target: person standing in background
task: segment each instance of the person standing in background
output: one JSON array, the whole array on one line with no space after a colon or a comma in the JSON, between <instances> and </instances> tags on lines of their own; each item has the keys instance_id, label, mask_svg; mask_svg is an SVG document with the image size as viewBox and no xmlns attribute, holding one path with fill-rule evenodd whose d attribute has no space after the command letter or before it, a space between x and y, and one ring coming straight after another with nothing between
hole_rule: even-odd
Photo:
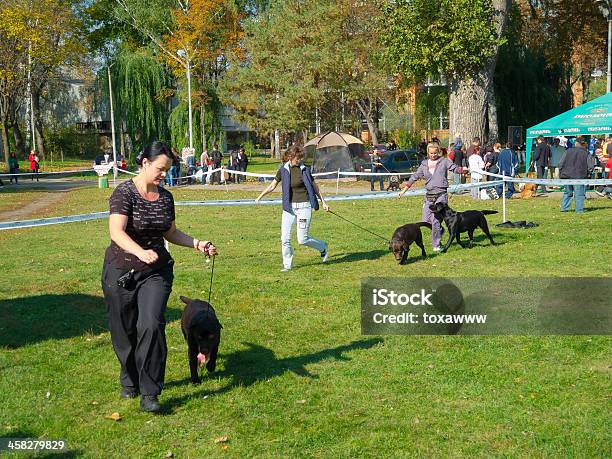
<instances>
[{"instance_id":1,"label":"person standing in background","mask_svg":"<svg viewBox=\"0 0 612 459\"><path fill-rule=\"evenodd\" d=\"M9 173L12 174L18 174L19 172L19 163L16 156L15 152L11 152L9 159ZM14 178L16 184L18 184L18 176L16 175L11 175L10 179L10 183L12 183Z\"/></svg>"},{"instance_id":2,"label":"person standing in background","mask_svg":"<svg viewBox=\"0 0 612 459\"><path fill-rule=\"evenodd\" d=\"M550 147L542 136L540 136L536 140L537 144L534 157L534 161L536 165L537 169L537 179L547 179L547 171L550 163L551 155L551 151ZM539 185L542 192L546 193L547 190L545 185Z\"/></svg>"}]
</instances>

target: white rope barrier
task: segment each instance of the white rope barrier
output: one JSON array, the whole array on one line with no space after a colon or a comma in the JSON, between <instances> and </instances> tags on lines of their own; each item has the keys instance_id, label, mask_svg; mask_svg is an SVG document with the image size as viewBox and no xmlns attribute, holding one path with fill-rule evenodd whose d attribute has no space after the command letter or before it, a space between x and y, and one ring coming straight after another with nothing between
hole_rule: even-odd
<instances>
[{"instance_id":1,"label":"white rope barrier","mask_svg":"<svg viewBox=\"0 0 612 459\"><path fill-rule=\"evenodd\" d=\"M39 172L28 172L10 173L6 173L0 174L0 178L5 177L16 177L18 178L26 176L38 176L57 175L80 174L87 172L95 172L94 169L80 169L78 170L73 170L50 172L43 172L39 170Z\"/></svg>"},{"instance_id":2,"label":"white rope barrier","mask_svg":"<svg viewBox=\"0 0 612 459\"><path fill-rule=\"evenodd\" d=\"M0 230L7 230L51 225L93 220L104 218L108 218L110 212L95 212L88 214L84 214L17 221L0 222ZM218 206L227 206L231 207L238 206L271 205L277 205L282 204L282 199L273 199L260 201L257 205L253 199L246 200L221 200L199 201L179 201L175 202L175 206L201 206L205 207ZM344 201L359 200L386 199L397 198L397 192L378 192L376 193L368 193L337 196L330 196L325 199L328 201ZM468 189L483 185L480 183L476 184L470 184L456 185L449 187L448 192L450 193ZM411 197L424 195L426 192L425 187L420 189L408 190L403 197ZM495 186L502 183L501 181L495 181L491 182L485 182L490 186Z\"/></svg>"}]
</instances>

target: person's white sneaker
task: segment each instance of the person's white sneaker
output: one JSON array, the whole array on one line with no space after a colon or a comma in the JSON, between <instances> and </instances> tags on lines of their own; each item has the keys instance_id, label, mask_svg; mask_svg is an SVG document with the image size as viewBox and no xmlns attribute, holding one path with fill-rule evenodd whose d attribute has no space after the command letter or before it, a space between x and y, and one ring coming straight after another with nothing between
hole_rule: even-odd
<instances>
[{"instance_id":1,"label":"person's white sneaker","mask_svg":"<svg viewBox=\"0 0 612 459\"><path fill-rule=\"evenodd\" d=\"M321 262L324 263L327 261L329 253L328 250L328 248L327 248L322 252L321 253Z\"/></svg>"},{"instance_id":2,"label":"person's white sneaker","mask_svg":"<svg viewBox=\"0 0 612 459\"><path fill-rule=\"evenodd\" d=\"M439 252L441 251L441 247L435 247L431 250L433 250L433 252Z\"/></svg>"},{"instance_id":3,"label":"person's white sneaker","mask_svg":"<svg viewBox=\"0 0 612 459\"><path fill-rule=\"evenodd\" d=\"M279 271L282 272L287 272L291 271L291 268L283 268Z\"/></svg>"}]
</instances>

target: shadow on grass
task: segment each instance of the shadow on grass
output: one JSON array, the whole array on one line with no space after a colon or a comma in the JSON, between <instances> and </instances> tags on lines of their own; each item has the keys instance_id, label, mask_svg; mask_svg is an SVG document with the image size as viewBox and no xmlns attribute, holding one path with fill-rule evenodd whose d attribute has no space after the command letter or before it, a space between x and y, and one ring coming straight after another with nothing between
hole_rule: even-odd
<instances>
[{"instance_id":1,"label":"shadow on grass","mask_svg":"<svg viewBox=\"0 0 612 459\"><path fill-rule=\"evenodd\" d=\"M386 255L390 254L389 250L384 250L379 249L366 252L346 253L336 257L330 259L327 263L328 264L351 262L367 260L375 260L380 258Z\"/></svg>"},{"instance_id":2,"label":"shadow on grass","mask_svg":"<svg viewBox=\"0 0 612 459\"><path fill-rule=\"evenodd\" d=\"M274 351L263 346L251 343L244 343L248 348L222 357L225 370L212 374L216 377L230 377L231 381L226 386L214 391L210 391L206 389L194 394L171 398L163 402L165 412L170 413L175 408L183 404L188 400L206 395L220 395L236 387L248 387L260 381L265 381L282 375L287 372L292 372L297 375L318 380L318 376L311 373L304 366L330 359L341 361L351 361L344 353L352 351L369 349L382 342L380 338L371 339L354 341L348 344L337 347L299 356L280 359L276 357ZM189 378L179 381L169 382L166 387L185 385L190 383Z\"/></svg>"},{"instance_id":3,"label":"shadow on grass","mask_svg":"<svg viewBox=\"0 0 612 459\"><path fill-rule=\"evenodd\" d=\"M82 335L87 332L96 334L108 331L106 306L102 297L79 294L67 294L57 295L49 294L28 297L0 300L0 347L16 348L50 339L63 339ZM179 318L182 311L169 308L166 313L166 319L168 323Z\"/></svg>"},{"instance_id":4,"label":"shadow on grass","mask_svg":"<svg viewBox=\"0 0 612 459\"><path fill-rule=\"evenodd\" d=\"M8 441L25 440L53 441L59 439L52 439L40 436L30 431L14 430L9 431L0 431L0 437L3 439L1 443L7 453L27 453L22 457L32 457L48 459L55 458L64 458L83 457L84 451L77 449L72 449L69 441L64 439L65 445L63 450L46 450L38 449L35 453L34 450L18 449L16 444L13 449L8 448Z\"/></svg>"}]
</instances>

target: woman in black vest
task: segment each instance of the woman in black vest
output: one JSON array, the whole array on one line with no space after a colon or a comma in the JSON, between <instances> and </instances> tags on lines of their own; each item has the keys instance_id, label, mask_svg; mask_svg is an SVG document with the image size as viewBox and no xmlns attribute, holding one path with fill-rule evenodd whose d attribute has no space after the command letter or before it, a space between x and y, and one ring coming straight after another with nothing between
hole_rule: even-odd
<instances>
[{"instance_id":1,"label":"woman in black vest","mask_svg":"<svg viewBox=\"0 0 612 459\"><path fill-rule=\"evenodd\" d=\"M291 230L297 219L297 237L299 245L305 245L319 251L322 262L326 262L328 257L328 246L326 242L310 237L309 230L312 217L312 211L319 208L317 198L321 200L322 207L329 212L329 207L322 196L313 178L309 167L303 164L302 160L304 153L302 147L293 144L283 158L284 163L280 167L273 181L258 197L254 202L259 203L262 197L274 190L280 181L282 184L282 198L283 208L281 234L283 265L282 273L291 270L293 259L293 250L291 242Z\"/></svg>"},{"instance_id":2,"label":"woman in black vest","mask_svg":"<svg viewBox=\"0 0 612 459\"><path fill-rule=\"evenodd\" d=\"M137 157L137 163L142 166L138 176L119 185L111 195L109 225L111 244L106 250L102 277L102 286L109 315L109 324L113 347L121 365L120 380L122 387L121 398L134 398L141 394L140 406L145 411L157 412L161 408L157 398L163 387L167 351L165 333L165 312L173 281L173 261L164 245L164 239L174 244L189 247L211 256L216 255L216 249L212 242L195 239L176 228L174 203L172 194L160 186L172 164L173 155L171 150L165 143L155 142Z\"/></svg>"}]
</instances>

